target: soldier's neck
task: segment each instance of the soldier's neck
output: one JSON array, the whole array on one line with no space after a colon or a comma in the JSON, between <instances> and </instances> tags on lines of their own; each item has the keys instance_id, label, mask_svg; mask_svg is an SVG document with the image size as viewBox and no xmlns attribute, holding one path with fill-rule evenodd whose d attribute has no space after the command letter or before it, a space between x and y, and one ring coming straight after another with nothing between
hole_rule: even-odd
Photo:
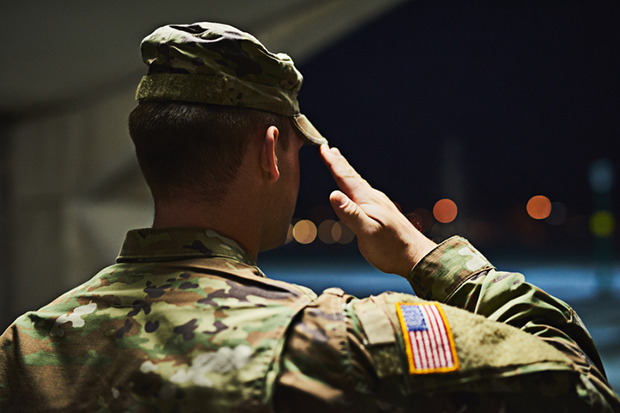
<instances>
[{"instance_id":1,"label":"soldier's neck","mask_svg":"<svg viewBox=\"0 0 620 413\"><path fill-rule=\"evenodd\" d=\"M258 256L260 240L260 220L259 211L252 207L252 202L233 196L229 196L221 203L211 205L195 202L182 201L156 202L153 228L189 228L210 229L234 240L241 245L257 260Z\"/></svg>"}]
</instances>

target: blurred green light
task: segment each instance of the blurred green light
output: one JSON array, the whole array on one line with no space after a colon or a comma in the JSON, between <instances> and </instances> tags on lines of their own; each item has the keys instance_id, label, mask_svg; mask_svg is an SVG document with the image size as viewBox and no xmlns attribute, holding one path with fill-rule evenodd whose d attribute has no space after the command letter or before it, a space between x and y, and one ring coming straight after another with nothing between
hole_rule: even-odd
<instances>
[{"instance_id":1,"label":"blurred green light","mask_svg":"<svg viewBox=\"0 0 620 413\"><path fill-rule=\"evenodd\" d=\"M615 229L615 218L610 211L598 211L594 213L590 219L590 229L593 234L598 237L610 237L613 233Z\"/></svg>"}]
</instances>

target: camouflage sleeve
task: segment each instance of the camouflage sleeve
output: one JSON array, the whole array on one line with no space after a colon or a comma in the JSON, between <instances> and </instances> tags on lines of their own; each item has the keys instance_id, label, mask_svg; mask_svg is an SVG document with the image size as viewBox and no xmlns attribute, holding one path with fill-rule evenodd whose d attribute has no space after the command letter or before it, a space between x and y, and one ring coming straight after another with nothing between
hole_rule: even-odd
<instances>
[{"instance_id":1,"label":"camouflage sleeve","mask_svg":"<svg viewBox=\"0 0 620 413\"><path fill-rule=\"evenodd\" d=\"M497 271L485 257L463 238L455 236L443 242L420 262L410 273L408 279L417 295L428 300L436 300L515 327L535 336L552 345L570 358L576 367L598 389L608 397L618 400L607 382L603 366L597 350L591 337L585 326L575 311L566 303L548 294L539 288L526 282L523 274Z\"/></svg>"},{"instance_id":2,"label":"camouflage sleeve","mask_svg":"<svg viewBox=\"0 0 620 413\"><path fill-rule=\"evenodd\" d=\"M280 361L281 368L274 399L276 411L340 411L415 411L436 412L480 411L531 412L568 411L620 411L620 403L595 364L582 354L577 340L591 339L583 326L565 327L579 322L568 306L529 285L522 295L511 292L524 283L522 278L497 272L465 239L453 238L438 247L414 269L411 280L417 293L432 301L408 294L388 293L360 300L337 289L328 289L298 315L290 327ZM430 350L437 364L433 368L417 367L419 354L412 351L412 334L405 310L410 313L426 307L438 312L440 322L431 321L434 327L443 322L449 333L445 351ZM465 289L467 284L477 282L485 293ZM462 300L461 308L441 303L457 298ZM543 335L534 325L547 327ZM506 279L503 290L495 290ZM565 346L557 345L558 340L564 340ZM513 320L521 320L525 328L518 324ZM465 288L464 299L458 294Z\"/></svg>"}]
</instances>

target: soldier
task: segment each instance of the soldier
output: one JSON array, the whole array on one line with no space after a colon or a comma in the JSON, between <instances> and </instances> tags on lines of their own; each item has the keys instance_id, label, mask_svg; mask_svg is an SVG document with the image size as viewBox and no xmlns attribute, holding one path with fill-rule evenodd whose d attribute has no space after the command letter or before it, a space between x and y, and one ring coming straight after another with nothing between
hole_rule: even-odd
<instances>
[{"instance_id":1,"label":"soldier","mask_svg":"<svg viewBox=\"0 0 620 413\"><path fill-rule=\"evenodd\" d=\"M149 70L137 89L138 104L128 121L140 166L155 200L154 228L129 231L116 263L39 310L20 316L0 338L0 407L3 412L170 411L180 412L277 411L403 411L445 412L500 411L620 411L620 402L607 382L597 350L583 323L568 305L526 282L521 274L499 272L466 240L456 236L437 245L420 234L384 194L370 187L300 112L296 97L303 79L287 55L270 53L256 38L231 26L211 23L162 26L142 42L142 53ZM320 154L340 189L329 196L337 216L355 232L363 256L380 270L406 277L417 296L391 292L360 300L332 287L318 296L307 288L267 278L256 265L257 253L283 244L295 205L299 180L298 150L305 143L320 145Z\"/></svg>"}]
</instances>

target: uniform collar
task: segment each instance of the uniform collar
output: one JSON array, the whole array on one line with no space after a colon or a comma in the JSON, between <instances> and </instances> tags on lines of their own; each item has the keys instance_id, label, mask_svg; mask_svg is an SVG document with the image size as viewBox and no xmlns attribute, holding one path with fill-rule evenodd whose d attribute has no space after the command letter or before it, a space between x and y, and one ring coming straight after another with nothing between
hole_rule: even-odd
<instances>
[{"instance_id":1,"label":"uniform collar","mask_svg":"<svg viewBox=\"0 0 620 413\"><path fill-rule=\"evenodd\" d=\"M209 258L214 257L227 258L256 267L257 263L251 254L234 240L223 236L215 231L192 228L148 228L132 230L128 232L116 262L159 261L193 258Z\"/></svg>"}]
</instances>

